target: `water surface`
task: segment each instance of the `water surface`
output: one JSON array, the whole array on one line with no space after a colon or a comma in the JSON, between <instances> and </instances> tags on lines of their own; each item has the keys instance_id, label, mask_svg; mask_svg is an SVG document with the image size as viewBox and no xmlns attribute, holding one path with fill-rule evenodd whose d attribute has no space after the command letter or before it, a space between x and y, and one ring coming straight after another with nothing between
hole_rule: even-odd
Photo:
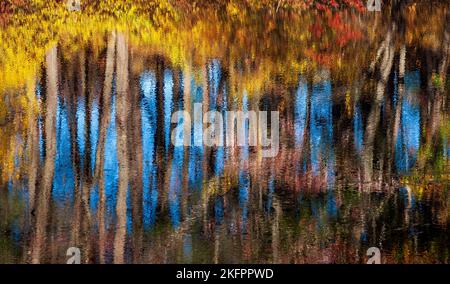
<instances>
[{"instance_id":1,"label":"water surface","mask_svg":"<svg viewBox=\"0 0 450 284\"><path fill-rule=\"evenodd\" d=\"M109 24L97 28L87 25L81 32L76 21L50 35L31 26L23 28L32 39L53 36L49 41L31 40L26 47L4 42L1 50L16 50L3 56L0 67L0 263L40 262L65 263L68 247L80 247L82 263L366 263L368 247L380 247L383 263L449 263L449 251L449 111L450 9L446 6L415 5L381 14L342 12L325 13L312 11L296 14L254 14L242 20L226 14L213 12L166 27L156 28L131 22L124 26ZM280 150L275 158L263 158L259 147L239 147L175 146L170 142L172 113L178 110L192 111L195 103L202 103L205 110L263 110L280 112ZM192 124L192 139L200 139L206 125ZM3 26L2 33L11 38L20 33Z\"/></svg>"}]
</instances>

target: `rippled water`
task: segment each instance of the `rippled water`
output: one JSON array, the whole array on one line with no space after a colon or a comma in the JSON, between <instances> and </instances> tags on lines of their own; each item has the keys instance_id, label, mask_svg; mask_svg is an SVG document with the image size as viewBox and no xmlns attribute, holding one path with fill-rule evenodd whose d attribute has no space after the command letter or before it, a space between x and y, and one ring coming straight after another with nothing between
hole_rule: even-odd
<instances>
[{"instance_id":1,"label":"rippled water","mask_svg":"<svg viewBox=\"0 0 450 284\"><path fill-rule=\"evenodd\" d=\"M68 247L80 247L82 262L175 263L366 263L368 247L379 247L384 263L449 263L449 245L449 102L450 10L445 6L432 9L422 6L413 6L394 14L379 15L342 13L327 15L312 11L301 15L256 15L243 22L218 15L207 15L161 32L143 27L111 28L80 35L65 31L47 44L32 42L36 57L1 65L0 98L1 147L0 152L0 263L38 262L65 263ZM171 114L178 110L192 111L194 103L202 102L205 110L264 110L280 112L280 150L275 158L263 158L259 147L173 146L169 138L176 124L171 123ZM191 127L194 140L207 126L193 123ZM17 66L29 67L30 72L19 72Z\"/></svg>"}]
</instances>

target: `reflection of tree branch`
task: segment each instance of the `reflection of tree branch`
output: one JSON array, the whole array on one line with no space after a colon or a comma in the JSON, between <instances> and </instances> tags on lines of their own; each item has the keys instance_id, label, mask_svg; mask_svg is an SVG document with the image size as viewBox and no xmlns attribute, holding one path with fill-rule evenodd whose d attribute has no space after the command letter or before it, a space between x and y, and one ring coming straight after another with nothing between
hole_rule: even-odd
<instances>
[{"instance_id":1,"label":"reflection of tree branch","mask_svg":"<svg viewBox=\"0 0 450 284\"><path fill-rule=\"evenodd\" d=\"M79 65L79 77L69 76L73 73L71 72L64 82L71 82L65 85L70 85L70 88L64 89L64 93L69 97L67 105L68 111L70 134L71 153L72 161L72 166L75 172L74 193L75 191L74 202L74 216L72 219L72 232L71 243L77 246L79 245L79 237L82 214L82 189L84 177L81 167L80 156L78 149L77 130L77 120L76 116L77 102L79 97L83 97L85 92L85 81L84 51L82 49L78 63ZM80 81L79 86L72 81ZM78 92L77 92L73 89L78 89Z\"/></svg>"},{"instance_id":2,"label":"reflection of tree branch","mask_svg":"<svg viewBox=\"0 0 450 284\"><path fill-rule=\"evenodd\" d=\"M57 47L53 46L47 53L46 58L46 81L47 87L45 99L46 103L44 127L45 127L45 153L44 166L42 170L42 174L41 185L39 193L36 197L37 199L37 214L35 235L33 241L31 259L32 263L40 263L45 244L47 232L47 223L51 191L54 172L54 162L56 151L56 115L58 87L58 70Z\"/></svg>"},{"instance_id":3,"label":"reflection of tree branch","mask_svg":"<svg viewBox=\"0 0 450 284\"><path fill-rule=\"evenodd\" d=\"M130 171L132 182L130 186L131 193L130 194L132 210L133 234L133 263L141 263L141 255L143 232L143 224L142 220L143 216L143 158L142 129L140 103L140 95L138 83L139 82L138 77L133 75L133 77L130 95L131 107L131 112L133 115L129 123L129 128L131 133L130 137L132 141L129 145L129 163L133 166Z\"/></svg>"},{"instance_id":4,"label":"reflection of tree branch","mask_svg":"<svg viewBox=\"0 0 450 284\"><path fill-rule=\"evenodd\" d=\"M379 69L380 77L377 83L375 98L368 119L364 140L363 160L364 176L364 182L372 182L373 158L373 150L376 131L378 127L380 116L380 108L384 97L384 93L386 88L387 80L392 68L394 55L394 46L392 38L392 34L396 26L393 26L391 31L387 34L386 39L381 48L385 50L382 53L383 57L381 60Z\"/></svg>"},{"instance_id":5,"label":"reflection of tree branch","mask_svg":"<svg viewBox=\"0 0 450 284\"><path fill-rule=\"evenodd\" d=\"M36 102L35 93L35 78L32 79L27 82L27 92L30 102L33 107L30 112L29 121L29 132L28 137L27 146L29 150L29 159L30 157L28 172L28 181L29 203L29 210L33 210L34 207L36 188L37 172L39 160L39 142L38 119L38 115L33 111L37 109L37 104L32 102Z\"/></svg>"},{"instance_id":6,"label":"reflection of tree branch","mask_svg":"<svg viewBox=\"0 0 450 284\"><path fill-rule=\"evenodd\" d=\"M128 48L127 41L123 33L118 33L117 38L117 52L116 63L117 85L116 123L117 137L117 153L119 168L119 182L117 194L116 213L117 221L116 232L114 242L114 263L124 263L124 248L126 236L127 202L127 194L129 182L129 164L128 157L127 134L127 126L130 108L129 101L127 97L128 93Z\"/></svg>"},{"instance_id":7,"label":"reflection of tree branch","mask_svg":"<svg viewBox=\"0 0 450 284\"><path fill-rule=\"evenodd\" d=\"M406 64L406 48L407 47L403 46L400 51L399 68L399 77L398 92L398 96L396 105L395 110L394 124L393 129L391 149L391 158L395 152L395 145L397 140L401 117L401 112L404 94L405 92L404 79ZM391 159L391 164L394 160L392 157Z\"/></svg>"},{"instance_id":8,"label":"reflection of tree branch","mask_svg":"<svg viewBox=\"0 0 450 284\"><path fill-rule=\"evenodd\" d=\"M105 257L106 236L105 219L105 210L106 198L104 176L104 150L106 138L106 132L110 119L111 96L114 66L116 34L113 30L108 40L106 59L105 78L104 80L103 91L101 99L101 106L99 131L99 135L96 152L93 184L98 184L99 192L99 206L98 211L99 233L99 247L100 263L105 263Z\"/></svg>"}]
</instances>

